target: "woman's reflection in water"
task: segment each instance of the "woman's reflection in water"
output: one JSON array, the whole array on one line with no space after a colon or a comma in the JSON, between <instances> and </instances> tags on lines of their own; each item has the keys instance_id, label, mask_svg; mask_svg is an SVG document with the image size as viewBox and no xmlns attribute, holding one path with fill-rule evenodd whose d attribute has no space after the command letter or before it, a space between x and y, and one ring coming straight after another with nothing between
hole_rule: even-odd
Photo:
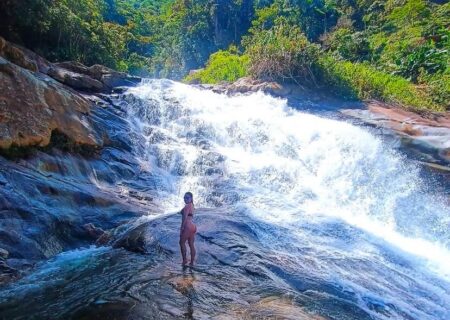
<instances>
[{"instance_id":1,"label":"woman's reflection in water","mask_svg":"<svg viewBox=\"0 0 450 320\"><path fill-rule=\"evenodd\" d=\"M181 281L177 285L177 290L187 298L186 309L184 316L188 319L194 319L193 315L194 311L193 305L193 301L195 298L195 290L193 284L195 281L195 275L193 269L185 266L183 268L183 273Z\"/></svg>"}]
</instances>

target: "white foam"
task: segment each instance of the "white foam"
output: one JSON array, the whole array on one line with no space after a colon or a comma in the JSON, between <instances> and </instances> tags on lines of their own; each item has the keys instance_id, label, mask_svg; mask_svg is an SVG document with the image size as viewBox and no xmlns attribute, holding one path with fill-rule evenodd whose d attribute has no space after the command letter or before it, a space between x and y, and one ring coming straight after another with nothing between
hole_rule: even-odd
<instances>
[{"instance_id":1,"label":"white foam","mask_svg":"<svg viewBox=\"0 0 450 320\"><path fill-rule=\"evenodd\" d=\"M245 207L257 218L275 224L290 227L296 233L298 223L316 217L330 216L338 218L379 238L402 251L414 256L431 270L444 278L450 279L450 259L448 227L449 207L440 197L427 190L427 185L419 176L419 168L391 149L387 144L364 129L342 121L323 118L294 110L288 106L286 100L272 97L259 92L247 95L228 96L169 81L152 80L128 91L146 101L158 101L150 108L159 118L159 127L174 140L164 142L164 148L176 150L187 164L187 174L179 177L166 173L175 185L174 194L166 193L169 208L175 207L184 192L190 190L196 194L198 203L208 206L209 180L189 173L197 156L203 152L200 148L191 145L190 135L206 136L216 151L226 156L223 179L232 180L237 190L247 190L241 197L240 205ZM130 113L131 118L135 117L141 106L134 106L138 108ZM150 121L144 117L138 121Z\"/></svg>"}]
</instances>

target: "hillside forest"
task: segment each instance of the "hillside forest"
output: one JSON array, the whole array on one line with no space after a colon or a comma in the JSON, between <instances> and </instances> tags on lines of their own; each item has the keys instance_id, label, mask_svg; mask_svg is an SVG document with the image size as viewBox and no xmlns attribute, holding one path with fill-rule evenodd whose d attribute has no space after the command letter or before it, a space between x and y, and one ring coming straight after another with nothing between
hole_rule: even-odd
<instances>
[{"instance_id":1,"label":"hillside forest","mask_svg":"<svg viewBox=\"0 0 450 320\"><path fill-rule=\"evenodd\" d=\"M301 86L329 91L342 97L354 99L377 99L412 109L444 111L449 108L450 94L450 3L444 1L402 0L161 0L4 0L0 4L0 35L11 41L24 46L53 61L75 60L88 65L99 63L123 71L142 76L167 78L199 83L232 82L245 75L264 80L296 83Z\"/></svg>"}]
</instances>

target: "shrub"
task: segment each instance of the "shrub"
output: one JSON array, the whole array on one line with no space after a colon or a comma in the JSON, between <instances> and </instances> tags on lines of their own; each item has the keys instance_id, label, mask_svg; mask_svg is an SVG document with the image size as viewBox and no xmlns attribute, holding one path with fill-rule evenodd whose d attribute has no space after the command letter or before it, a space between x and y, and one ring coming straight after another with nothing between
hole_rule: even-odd
<instances>
[{"instance_id":1,"label":"shrub","mask_svg":"<svg viewBox=\"0 0 450 320\"><path fill-rule=\"evenodd\" d=\"M297 26L292 26L285 24L279 24L268 30L260 30L244 40L245 52L249 57L249 72L253 77L266 80L291 81L298 82L315 83L313 68L317 61L319 54L319 46L311 44Z\"/></svg>"},{"instance_id":2,"label":"shrub","mask_svg":"<svg viewBox=\"0 0 450 320\"><path fill-rule=\"evenodd\" d=\"M323 45L329 50L334 51L343 59L354 61L361 61L369 59L370 53L369 43L367 39L367 35L363 32L358 32L351 28L343 27L345 28L339 28L328 34L324 36Z\"/></svg>"},{"instance_id":3,"label":"shrub","mask_svg":"<svg viewBox=\"0 0 450 320\"><path fill-rule=\"evenodd\" d=\"M205 83L214 84L222 81L233 82L247 74L248 56L246 55L238 55L237 52L227 51L220 50L210 56L205 68L193 74L187 76L184 80L187 82L197 81L201 83Z\"/></svg>"},{"instance_id":4,"label":"shrub","mask_svg":"<svg viewBox=\"0 0 450 320\"><path fill-rule=\"evenodd\" d=\"M327 55L323 55L320 59L319 63L320 67L320 78L323 84L328 85L332 91L340 95L351 98L368 99L379 99L383 101L399 104L403 106L418 110L433 110L442 111L444 108L432 101L429 95L407 80L401 77L384 73L365 63L355 63L337 60Z\"/></svg>"},{"instance_id":5,"label":"shrub","mask_svg":"<svg viewBox=\"0 0 450 320\"><path fill-rule=\"evenodd\" d=\"M419 81L424 87L424 89L432 99L434 102L448 109L450 108L450 67L448 67L444 73L438 73L431 75L427 74L423 72L419 77Z\"/></svg>"}]
</instances>

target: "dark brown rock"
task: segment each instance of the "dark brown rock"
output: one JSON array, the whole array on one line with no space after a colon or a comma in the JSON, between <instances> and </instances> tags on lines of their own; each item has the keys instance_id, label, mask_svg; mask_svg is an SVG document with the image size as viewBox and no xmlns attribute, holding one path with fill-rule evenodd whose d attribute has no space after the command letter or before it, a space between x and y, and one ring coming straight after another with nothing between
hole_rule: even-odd
<instances>
[{"instance_id":1,"label":"dark brown rock","mask_svg":"<svg viewBox=\"0 0 450 320\"><path fill-rule=\"evenodd\" d=\"M90 125L88 117L91 105L89 101L85 99L75 92L42 74L29 71L20 67L5 59L0 57L0 149L7 149L13 146L18 147L25 147L36 146L43 147L49 145L52 133L57 132L61 134L76 145L94 147L99 147L103 144Z\"/></svg>"},{"instance_id":2,"label":"dark brown rock","mask_svg":"<svg viewBox=\"0 0 450 320\"><path fill-rule=\"evenodd\" d=\"M109 243L112 237L111 233L107 231L106 231L96 240L95 244L99 246L106 245Z\"/></svg>"},{"instance_id":3,"label":"dark brown rock","mask_svg":"<svg viewBox=\"0 0 450 320\"><path fill-rule=\"evenodd\" d=\"M23 50L5 40L4 38L0 37L0 56L5 58L17 65L21 67L29 70L34 72L38 72L38 67L36 63L25 54Z\"/></svg>"},{"instance_id":4,"label":"dark brown rock","mask_svg":"<svg viewBox=\"0 0 450 320\"><path fill-rule=\"evenodd\" d=\"M53 63L53 67L54 66L68 70L74 72L90 76L89 69L88 67L81 63L74 61L64 61L66 62L61 62Z\"/></svg>"},{"instance_id":5,"label":"dark brown rock","mask_svg":"<svg viewBox=\"0 0 450 320\"><path fill-rule=\"evenodd\" d=\"M277 82L265 81L253 79L249 77L244 77L239 79L233 83L223 83L215 85L202 85L202 87L215 91L213 92L230 94L254 92L261 91L268 94L284 97L292 93L297 90L300 90L301 88L297 86L288 84L282 84Z\"/></svg>"},{"instance_id":6,"label":"dark brown rock","mask_svg":"<svg viewBox=\"0 0 450 320\"><path fill-rule=\"evenodd\" d=\"M4 38L0 37L0 56L1 56L13 63L24 68L34 72L38 71L45 74L47 73L50 66L50 62L28 49L25 48L7 41Z\"/></svg>"},{"instance_id":7,"label":"dark brown rock","mask_svg":"<svg viewBox=\"0 0 450 320\"><path fill-rule=\"evenodd\" d=\"M96 239L103 235L105 232L104 230L95 226L95 225L91 223L88 223L83 226L87 233L91 238Z\"/></svg>"},{"instance_id":8,"label":"dark brown rock","mask_svg":"<svg viewBox=\"0 0 450 320\"><path fill-rule=\"evenodd\" d=\"M19 274L18 270L8 265L6 261L9 255L8 251L2 248L0 248L0 285L3 284L7 283L17 278Z\"/></svg>"},{"instance_id":9,"label":"dark brown rock","mask_svg":"<svg viewBox=\"0 0 450 320\"><path fill-rule=\"evenodd\" d=\"M48 75L56 80L69 86L75 89L93 91L100 91L104 88L103 84L99 81L91 77L84 74L78 73L52 65L48 71Z\"/></svg>"},{"instance_id":10,"label":"dark brown rock","mask_svg":"<svg viewBox=\"0 0 450 320\"><path fill-rule=\"evenodd\" d=\"M91 238L96 240L95 244L100 245L105 245L110 241L112 236L110 232L109 231L105 231L101 228L97 227L93 224L92 223L88 223L83 226L87 233Z\"/></svg>"},{"instance_id":11,"label":"dark brown rock","mask_svg":"<svg viewBox=\"0 0 450 320\"><path fill-rule=\"evenodd\" d=\"M88 67L80 63L72 61L70 61L52 64L57 72L52 71L49 75L62 82L76 89L96 91L111 91L114 87L135 85L141 81L141 78L129 75L125 73L116 71L103 65L96 64L90 67Z\"/></svg>"}]
</instances>

